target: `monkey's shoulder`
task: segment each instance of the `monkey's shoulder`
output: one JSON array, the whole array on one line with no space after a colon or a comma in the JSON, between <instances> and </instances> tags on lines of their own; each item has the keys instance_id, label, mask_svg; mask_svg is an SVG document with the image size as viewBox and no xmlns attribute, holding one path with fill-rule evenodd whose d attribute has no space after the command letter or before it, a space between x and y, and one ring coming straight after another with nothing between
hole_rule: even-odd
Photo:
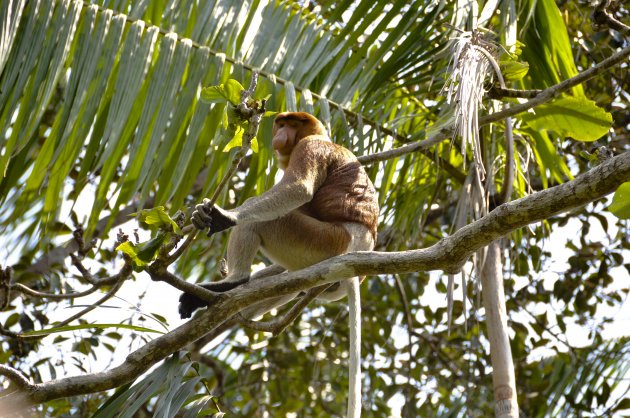
<instances>
[{"instance_id":1,"label":"monkey's shoulder","mask_svg":"<svg viewBox=\"0 0 630 418\"><path fill-rule=\"evenodd\" d=\"M302 153L314 155L323 161L331 162L352 162L357 161L356 156L348 149L340 145L333 143L328 137L321 135L311 135L302 139L296 146L294 150Z\"/></svg>"}]
</instances>

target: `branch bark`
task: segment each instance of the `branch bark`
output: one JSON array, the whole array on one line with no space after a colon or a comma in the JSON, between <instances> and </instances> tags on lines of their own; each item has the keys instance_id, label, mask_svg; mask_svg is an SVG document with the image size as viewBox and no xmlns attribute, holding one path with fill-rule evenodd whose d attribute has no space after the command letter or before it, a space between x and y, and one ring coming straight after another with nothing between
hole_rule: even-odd
<instances>
[{"instance_id":1,"label":"branch bark","mask_svg":"<svg viewBox=\"0 0 630 418\"><path fill-rule=\"evenodd\" d=\"M614 191L623 183L630 180L630 151L606 161L569 182L499 206L485 217L462 228L429 248L390 253L380 252L356 252L334 257L303 270L253 280L242 286L225 293L226 298L220 300L200 315L170 332L153 340L129 355L121 365L104 372L64 378L39 384L30 385L25 390L0 394L0 409L26 402L32 404L40 403L63 397L91 393L115 388L136 378L160 360L211 332L242 310L265 299L279 297L356 276L403 273L433 270L457 271L472 253L516 229L596 200Z\"/></svg>"}]
</instances>

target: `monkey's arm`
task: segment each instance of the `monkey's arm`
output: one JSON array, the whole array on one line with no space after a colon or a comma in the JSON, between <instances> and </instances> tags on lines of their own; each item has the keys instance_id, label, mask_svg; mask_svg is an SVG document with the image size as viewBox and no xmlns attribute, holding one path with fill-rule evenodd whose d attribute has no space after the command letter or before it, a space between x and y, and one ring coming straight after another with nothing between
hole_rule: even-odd
<instances>
[{"instance_id":1,"label":"monkey's arm","mask_svg":"<svg viewBox=\"0 0 630 418\"><path fill-rule=\"evenodd\" d=\"M320 141L302 140L294 149L282 180L262 195L248 199L240 206L231 210L225 210L217 206L209 207L206 199L203 204L197 205L192 219L194 224L200 229L209 228L211 233L218 232L238 224L245 224L273 220L283 216L312 200L314 194L324 181L326 177L329 157L325 148L321 146Z\"/></svg>"},{"instance_id":2,"label":"monkey's arm","mask_svg":"<svg viewBox=\"0 0 630 418\"><path fill-rule=\"evenodd\" d=\"M241 206L227 212L235 215L236 224L242 224L274 220L287 214L312 200L314 194L325 180L328 163L327 155L319 145L320 141L302 140L295 147L291 155L290 161L280 182L262 195L248 199Z\"/></svg>"}]
</instances>

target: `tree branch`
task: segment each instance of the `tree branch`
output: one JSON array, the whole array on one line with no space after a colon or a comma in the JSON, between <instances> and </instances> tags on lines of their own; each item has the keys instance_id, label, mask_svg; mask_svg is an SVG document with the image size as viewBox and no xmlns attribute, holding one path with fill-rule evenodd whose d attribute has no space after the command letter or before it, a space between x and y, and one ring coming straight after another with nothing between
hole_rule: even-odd
<instances>
[{"instance_id":1,"label":"tree branch","mask_svg":"<svg viewBox=\"0 0 630 418\"><path fill-rule=\"evenodd\" d=\"M92 286L88 289L83 291L62 294L45 292L40 292L20 283L13 283L8 286L9 289L15 291L34 297L38 297L53 300L61 300L82 297L95 292L104 286L113 285L124 280L130 276L133 270L129 264L125 264L118 273L108 277L100 279L93 278L90 274ZM82 269L88 274L90 273L85 268Z\"/></svg>"},{"instance_id":2,"label":"tree branch","mask_svg":"<svg viewBox=\"0 0 630 418\"><path fill-rule=\"evenodd\" d=\"M575 76L561 82L544 90L534 98L526 102L517 104L508 109L484 116L479 119L479 126L481 126L504 119L509 116L512 116L521 113L551 100L556 97L561 93L586 81L601 73L605 70L624 61L630 54L630 46L627 47L605 59L601 62Z\"/></svg>"},{"instance_id":3,"label":"tree branch","mask_svg":"<svg viewBox=\"0 0 630 418\"><path fill-rule=\"evenodd\" d=\"M502 88L494 84L488 91L488 97L498 100L504 98L533 98L542 92L542 90L536 89L525 90L517 89Z\"/></svg>"},{"instance_id":4,"label":"tree branch","mask_svg":"<svg viewBox=\"0 0 630 418\"><path fill-rule=\"evenodd\" d=\"M532 99L526 102L517 104L507 109L484 116L479 118L479 127L495 122L499 121L523 112L549 101L556 97L561 93L584 82L597 75L609 68L624 61L630 54L630 45L610 57L573 77L563 81L542 91ZM359 161L365 165L386 160L403 155L425 149L453 136L453 130L446 128L429 135L427 139L417 142L405 145L391 150L359 157Z\"/></svg>"},{"instance_id":5,"label":"tree branch","mask_svg":"<svg viewBox=\"0 0 630 418\"><path fill-rule=\"evenodd\" d=\"M18 370L8 366L4 365L0 365L0 375L4 376L17 386L20 390L30 390L34 387L25 376Z\"/></svg>"},{"instance_id":6,"label":"tree branch","mask_svg":"<svg viewBox=\"0 0 630 418\"><path fill-rule=\"evenodd\" d=\"M258 321L254 321L242 316L239 312L237 316L239 324L258 331L269 332L276 336L283 332L303 311L306 306L315 299L329 287L328 284L311 289L292 306L287 313L270 321L264 322Z\"/></svg>"},{"instance_id":7,"label":"tree branch","mask_svg":"<svg viewBox=\"0 0 630 418\"><path fill-rule=\"evenodd\" d=\"M630 27L622 22L616 19L606 8L610 6L611 0L601 0L594 9L593 14L593 21L596 28L603 26L609 27L621 33L626 36L630 36Z\"/></svg>"},{"instance_id":8,"label":"tree branch","mask_svg":"<svg viewBox=\"0 0 630 418\"><path fill-rule=\"evenodd\" d=\"M219 300L198 316L168 333L153 340L129 355L121 365L104 372L64 378L30 386L21 391L10 393L0 399L0 410L8 405L18 405L24 402L35 404L58 398L96 392L115 388L136 378L157 362L217 328L240 311L265 299L279 297L356 276L403 273L432 270L457 271L472 253L516 229L596 200L612 192L623 183L630 180L630 151L606 161L589 171L566 183L499 206L485 217L462 228L429 248L390 253L380 252L358 252L346 254L329 259L305 269L251 281L224 294L227 298Z\"/></svg>"}]
</instances>

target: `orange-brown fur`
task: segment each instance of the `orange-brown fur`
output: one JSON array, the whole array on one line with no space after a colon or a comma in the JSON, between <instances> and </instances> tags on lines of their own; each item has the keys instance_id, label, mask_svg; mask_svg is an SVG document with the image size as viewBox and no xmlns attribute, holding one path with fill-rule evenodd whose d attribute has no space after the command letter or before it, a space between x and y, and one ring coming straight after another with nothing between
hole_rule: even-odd
<instances>
[{"instance_id":1,"label":"orange-brown fur","mask_svg":"<svg viewBox=\"0 0 630 418\"><path fill-rule=\"evenodd\" d=\"M365 225L375 238L379 212L378 201L375 189L365 171L352 152L341 146L331 143L322 124L310 114L302 112L282 113L277 116L274 125L274 137L280 134L282 130L293 131L282 148L275 148L280 156L289 156L284 176L290 181L308 181L309 175L314 177L315 192L311 200L299 208L306 214L324 222L356 222Z\"/></svg>"},{"instance_id":2,"label":"orange-brown fur","mask_svg":"<svg viewBox=\"0 0 630 418\"><path fill-rule=\"evenodd\" d=\"M279 164L284 170L284 175L278 183L261 195L247 200L238 208L220 212L235 224L228 243L227 259L229 272L225 281L237 282L249 277L251 264L259 248L273 261L290 270L300 269L336 255L349 251L372 250L375 241L379 210L377 197L373 184L352 152L330 141L322 124L310 114L302 112L279 113L274 122L272 143L279 158Z\"/></svg>"}]
</instances>

